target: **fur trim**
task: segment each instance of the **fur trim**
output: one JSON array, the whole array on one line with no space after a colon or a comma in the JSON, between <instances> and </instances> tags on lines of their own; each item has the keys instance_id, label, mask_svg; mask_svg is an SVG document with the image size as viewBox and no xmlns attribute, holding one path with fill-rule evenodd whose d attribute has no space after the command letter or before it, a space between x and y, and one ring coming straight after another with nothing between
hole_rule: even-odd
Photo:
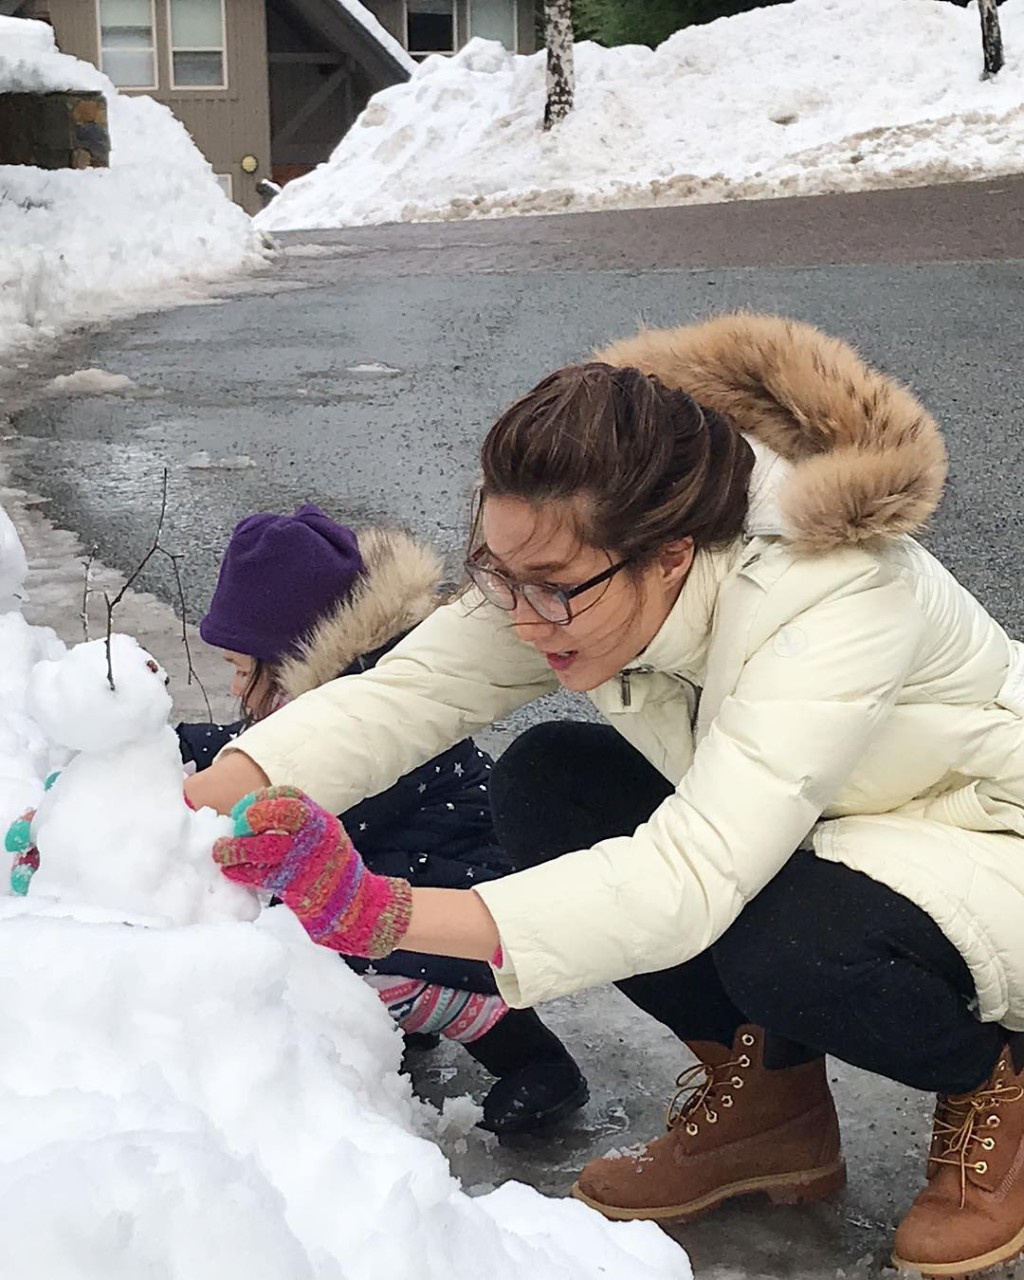
<instances>
[{"instance_id":1,"label":"fur trim","mask_svg":"<svg viewBox=\"0 0 1024 1280\"><path fill-rule=\"evenodd\" d=\"M935 420L907 388L866 365L848 345L805 324L769 315L731 314L700 324L668 330L643 330L638 336L614 343L595 357L613 365L634 367L690 394L700 403L730 417L737 427L795 465L777 494L788 540L807 553L917 532L939 505L947 467L946 448Z\"/></svg>"},{"instance_id":2,"label":"fur trim","mask_svg":"<svg viewBox=\"0 0 1024 1280\"><path fill-rule=\"evenodd\" d=\"M292 699L337 677L358 658L379 648L424 620L438 604L443 565L439 555L400 530L369 529L358 533L358 544L367 570L347 599L331 614L319 622L302 645L297 655L284 661L277 681L286 695Z\"/></svg>"}]
</instances>

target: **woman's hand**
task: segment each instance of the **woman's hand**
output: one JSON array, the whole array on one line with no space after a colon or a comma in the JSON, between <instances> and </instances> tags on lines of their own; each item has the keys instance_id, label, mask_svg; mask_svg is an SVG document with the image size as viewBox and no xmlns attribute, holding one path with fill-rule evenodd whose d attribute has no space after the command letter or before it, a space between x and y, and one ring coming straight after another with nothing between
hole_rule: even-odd
<instances>
[{"instance_id":1,"label":"woman's hand","mask_svg":"<svg viewBox=\"0 0 1024 1280\"><path fill-rule=\"evenodd\" d=\"M408 929L412 910L412 889L406 880L376 875L367 869L340 821L294 787L271 787L248 794L233 807L234 835L216 840L212 854L229 879L274 893L292 909L313 941L345 954L379 960L397 948Z\"/></svg>"}]
</instances>

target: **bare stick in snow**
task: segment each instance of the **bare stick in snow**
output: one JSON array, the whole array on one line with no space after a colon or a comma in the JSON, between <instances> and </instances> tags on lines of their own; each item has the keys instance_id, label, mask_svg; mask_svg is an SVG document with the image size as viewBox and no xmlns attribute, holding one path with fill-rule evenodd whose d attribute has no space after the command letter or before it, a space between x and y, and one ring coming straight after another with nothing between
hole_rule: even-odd
<instances>
[{"instance_id":1,"label":"bare stick in snow","mask_svg":"<svg viewBox=\"0 0 1024 1280\"><path fill-rule=\"evenodd\" d=\"M997 0L978 0L981 21L984 61L984 78L990 78L996 75L1004 65L1004 58Z\"/></svg>"},{"instance_id":2,"label":"bare stick in snow","mask_svg":"<svg viewBox=\"0 0 1024 1280\"><path fill-rule=\"evenodd\" d=\"M98 548L93 545L85 562L81 618L85 643L90 640L90 635L88 613L88 603L91 592L92 574L92 569Z\"/></svg>"},{"instance_id":3,"label":"bare stick in snow","mask_svg":"<svg viewBox=\"0 0 1024 1280\"><path fill-rule=\"evenodd\" d=\"M543 125L545 132L566 118L573 106L575 87L573 31L571 8L571 0L545 0L544 8L547 57L547 93Z\"/></svg>"},{"instance_id":4,"label":"bare stick in snow","mask_svg":"<svg viewBox=\"0 0 1024 1280\"><path fill-rule=\"evenodd\" d=\"M152 544L113 600L105 593L107 612L106 648L109 686L113 692L115 687L112 669L111 642L114 611L126 593L153 556L159 551L164 550L160 546L160 538L162 533L167 504L169 471L165 467L163 471L161 508L156 530Z\"/></svg>"},{"instance_id":5,"label":"bare stick in snow","mask_svg":"<svg viewBox=\"0 0 1024 1280\"><path fill-rule=\"evenodd\" d=\"M128 578L113 600L105 593L107 613L106 649L107 659L107 677L111 691L115 690L111 654L111 642L114 610L149 561L157 554L163 555L169 560L173 570L178 593L181 615L182 639L187 661L187 682L190 686L194 680L203 696L209 721L213 723L213 713L207 692L194 666L187 631L187 609L180 569L181 555L173 552L161 544L167 506L169 471L164 467L162 478L161 508L153 541L143 558ZM92 560L91 555L87 572L91 568ZM86 601L89 594L86 587Z\"/></svg>"},{"instance_id":6,"label":"bare stick in snow","mask_svg":"<svg viewBox=\"0 0 1024 1280\"><path fill-rule=\"evenodd\" d=\"M182 634L182 641L185 651L187 662L187 684L191 685L194 680L202 694L208 717L209 723L213 723L213 714L207 691L194 667L187 632L187 622L186 603L180 571L180 556L164 551L172 565L178 591L181 616Z\"/></svg>"}]
</instances>

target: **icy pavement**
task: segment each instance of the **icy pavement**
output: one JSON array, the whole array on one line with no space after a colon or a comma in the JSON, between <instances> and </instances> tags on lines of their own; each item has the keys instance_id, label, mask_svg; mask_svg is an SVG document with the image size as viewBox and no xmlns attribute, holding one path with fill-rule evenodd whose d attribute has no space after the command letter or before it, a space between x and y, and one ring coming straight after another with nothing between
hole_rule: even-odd
<instances>
[{"instance_id":1,"label":"icy pavement","mask_svg":"<svg viewBox=\"0 0 1024 1280\"><path fill-rule=\"evenodd\" d=\"M689 1252L698 1280L799 1277L803 1280L865 1280L888 1272L888 1252L893 1230L921 1184L932 1099L833 1062L831 1074L836 1087L849 1172L849 1187L832 1205L776 1209L758 1198L731 1204L674 1233ZM659 1133L675 1077L691 1060L684 1047L611 988L557 1001L543 1007L543 1017L573 1052L590 1081L591 1099L585 1109L546 1136L502 1141L454 1122L440 1142L468 1193L480 1195L513 1178L553 1196L564 1195L586 1160ZM30 561L28 620L52 626L68 642L82 639L83 549L72 534L54 529L44 517L39 499L4 485L0 475L0 500L16 523ZM204 701L196 686L188 687L180 623L171 609L151 595L129 591L118 615L120 629L135 634L171 673L176 717L202 718ZM489 1079L459 1046L443 1043L440 1049L408 1059L416 1090L435 1105L468 1094L481 1098ZM193 661L211 694L216 716L231 715L231 702L224 696L220 657L206 650L191 627ZM91 573L90 630L101 635L105 614L101 593L117 591L124 580L115 571L94 563ZM995 1274L997 1280L1016 1275L1011 1267Z\"/></svg>"}]
</instances>

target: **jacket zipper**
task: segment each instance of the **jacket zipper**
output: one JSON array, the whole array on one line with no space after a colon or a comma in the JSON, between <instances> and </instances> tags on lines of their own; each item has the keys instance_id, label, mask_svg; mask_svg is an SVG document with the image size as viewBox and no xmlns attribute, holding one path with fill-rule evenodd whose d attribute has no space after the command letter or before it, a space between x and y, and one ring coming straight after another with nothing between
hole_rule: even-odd
<instances>
[{"instance_id":1,"label":"jacket zipper","mask_svg":"<svg viewBox=\"0 0 1024 1280\"><path fill-rule=\"evenodd\" d=\"M632 701L630 683L630 671L622 671L620 674L620 691L621 701L623 708L628 708L632 706Z\"/></svg>"}]
</instances>

